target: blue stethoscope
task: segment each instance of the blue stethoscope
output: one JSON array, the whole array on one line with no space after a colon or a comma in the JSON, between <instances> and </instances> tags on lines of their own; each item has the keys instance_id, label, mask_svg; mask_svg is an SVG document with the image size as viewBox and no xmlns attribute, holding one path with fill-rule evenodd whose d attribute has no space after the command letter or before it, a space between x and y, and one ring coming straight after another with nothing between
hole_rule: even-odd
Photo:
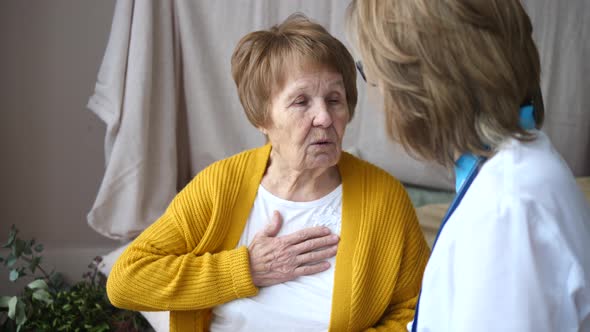
<instances>
[{"instance_id":1,"label":"blue stethoscope","mask_svg":"<svg viewBox=\"0 0 590 332\"><path fill-rule=\"evenodd\" d=\"M455 166L456 182L456 190L457 194L451 203L444 217L432 247L431 253L433 252L437 242L445 225L462 200L471 185L477 176L481 167L485 163L486 158L468 153L462 155L457 161ZM532 105L527 105L520 108L519 115L519 124L522 129L531 130L535 128L536 124L534 113L534 109ZM420 292L415 311L414 321L412 325L412 332L417 331L421 293Z\"/></svg>"}]
</instances>

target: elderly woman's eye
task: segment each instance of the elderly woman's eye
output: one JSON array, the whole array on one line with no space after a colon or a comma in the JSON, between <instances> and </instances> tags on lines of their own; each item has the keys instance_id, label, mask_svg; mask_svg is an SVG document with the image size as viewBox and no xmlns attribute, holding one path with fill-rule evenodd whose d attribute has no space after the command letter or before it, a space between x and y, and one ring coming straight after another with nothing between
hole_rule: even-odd
<instances>
[{"instance_id":1,"label":"elderly woman's eye","mask_svg":"<svg viewBox=\"0 0 590 332\"><path fill-rule=\"evenodd\" d=\"M332 96L332 97L327 98L327 103L331 105L336 105L341 103L341 98L340 98L336 96Z\"/></svg>"},{"instance_id":2,"label":"elderly woman's eye","mask_svg":"<svg viewBox=\"0 0 590 332\"><path fill-rule=\"evenodd\" d=\"M304 98L300 98L302 99L296 99L293 103L293 105L298 106L305 106L307 104L307 100Z\"/></svg>"}]
</instances>

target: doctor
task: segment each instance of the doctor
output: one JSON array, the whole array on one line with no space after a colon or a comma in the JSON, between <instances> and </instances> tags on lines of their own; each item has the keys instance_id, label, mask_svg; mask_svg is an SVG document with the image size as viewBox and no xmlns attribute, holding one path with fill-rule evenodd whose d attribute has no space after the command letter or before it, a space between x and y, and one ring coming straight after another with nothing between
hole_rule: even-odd
<instances>
[{"instance_id":1,"label":"doctor","mask_svg":"<svg viewBox=\"0 0 590 332\"><path fill-rule=\"evenodd\" d=\"M388 134L417 156L456 169L457 195L444 219L425 272L414 320L408 327L413 331L536 331L590 331L590 209L567 165L553 147L548 137L540 129L544 116L538 88L540 77L539 55L532 38L531 22L518 0L493 0L481 1L459 0L436 1L426 0L365 0L352 2L348 11L351 34L363 61L359 68L368 83L377 87L383 97Z\"/></svg>"}]
</instances>

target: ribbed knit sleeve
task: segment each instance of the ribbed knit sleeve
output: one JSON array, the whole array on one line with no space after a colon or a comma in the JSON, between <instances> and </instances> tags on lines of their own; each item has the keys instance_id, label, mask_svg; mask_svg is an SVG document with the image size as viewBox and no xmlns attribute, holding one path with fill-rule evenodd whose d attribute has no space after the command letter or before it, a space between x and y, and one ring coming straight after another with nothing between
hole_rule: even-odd
<instances>
[{"instance_id":1,"label":"ribbed knit sleeve","mask_svg":"<svg viewBox=\"0 0 590 332\"><path fill-rule=\"evenodd\" d=\"M401 256L396 260L394 257L384 258L385 261L389 260L399 262L398 279L392 294L390 303L385 313L381 318L379 323L372 328L367 329L366 331L393 331L406 332L408 323L413 319L415 312L415 308L420 290L423 273L430 255L430 251L425 240L413 207L410 200L400 183L396 196L395 208L398 212L400 228L401 240L399 243Z\"/></svg>"},{"instance_id":2,"label":"ribbed knit sleeve","mask_svg":"<svg viewBox=\"0 0 590 332\"><path fill-rule=\"evenodd\" d=\"M115 306L133 310L166 310L177 311L206 309L239 298L255 295L258 291L251 279L247 248L243 247L223 251L217 250L230 224L229 215L224 213L236 198L240 178L231 178L233 173L221 163L202 172L176 197L163 216L148 228L131 244L114 265L107 283L107 291L109 299Z\"/></svg>"},{"instance_id":3,"label":"ribbed knit sleeve","mask_svg":"<svg viewBox=\"0 0 590 332\"><path fill-rule=\"evenodd\" d=\"M333 307L330 331L406 331L406 325L413 318L417 297L419 293L422 277L429 255L429 250L420 228L413 206L403 186L394 178L384 171L366 162L344 154L340 166L344 186L343 191L343 222L341 236L336 263L334 298L338 300L337 306Z\"/></svg>"}]
</instances>

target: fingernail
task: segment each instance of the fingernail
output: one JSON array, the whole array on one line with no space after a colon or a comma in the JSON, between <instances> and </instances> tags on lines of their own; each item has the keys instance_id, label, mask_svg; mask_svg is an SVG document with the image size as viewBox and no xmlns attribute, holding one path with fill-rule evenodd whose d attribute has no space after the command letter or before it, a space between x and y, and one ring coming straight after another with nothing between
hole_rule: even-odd
<instances>
[{"instance_id":1,"label":"fingernail","mask_svg":"<svg viewBox=\"0 0 590 332\"><path fill-rule=\"evenodd\" d=\"M339 236L335 234L334 234L330 236L330 240L334 240L335 241L339 240Z\"/></svg>"}]
</instances>

